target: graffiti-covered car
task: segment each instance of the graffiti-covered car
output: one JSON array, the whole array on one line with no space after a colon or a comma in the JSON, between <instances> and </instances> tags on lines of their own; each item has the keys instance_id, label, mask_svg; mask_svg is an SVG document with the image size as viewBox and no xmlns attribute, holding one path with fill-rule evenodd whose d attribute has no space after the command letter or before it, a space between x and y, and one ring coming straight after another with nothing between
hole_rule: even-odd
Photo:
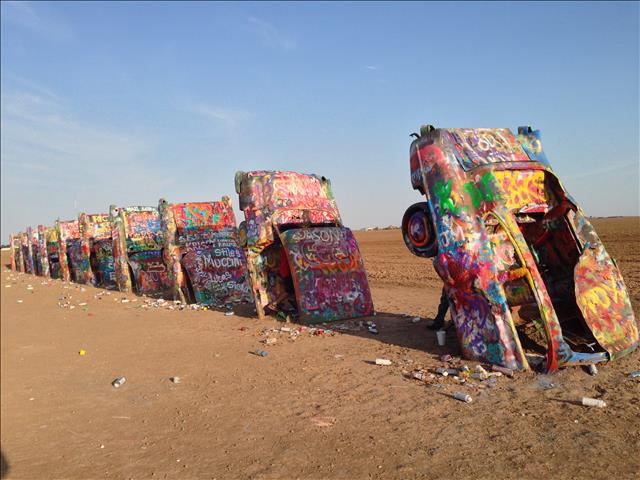
<instances>
[{"instance_id":1,"label":"graffiti-covered car","mask_svg":"<svg viewBox=\"0 0 640 480\"><path fill-rule=\"evenodd\" d=\"M33 258L31 252L31 243L27 231L25 231L20 233L19 241L21 246L22 258L22 262L23 272L33 274L34 270Z\"/></svg>"},{"instance_id":2,"label":"graffiti-covered car","mask_svg":"<svg viewBox=\"0 0 640 480\"><path fill-rule=\"evenodd\" d=\"M10 246L11 250L10 254L11 270L19 272L25 272L24 263L21 239L22 233L10 235Z\"/></svg>"},{"instance_id":3,"label":"graffiti-covered car","mask_svg":"<svg viewBox=\"0 0 640 480\"><path fill-rule=\"evenodd\" d=\"M42 225L38 225L37 229L36 234L37 243L36 244L38 251L36 259L37 259L37 274L46 277L50 277L50 265L48 256L47 252L46 233L47 227Z\"/></svg>"},{"instance_id":4,"label":"graffiti-covered car","mask_svg":"<svg viewBox=\"0 0 640 480\"><path fill-rule=\"evenodd\" d=\"M57 220L56 225L58 241L58 250L59 248L58 258L60 267L61 277L64 281L70 281L77 282L82 261L81 243L78 219L72 220Z\"/></svg>"},{"instance_id":5,"label":"graffiti-covered car","mask_svg":"<svg viewBox=\"0 0 640 480\"><path fill-rule=\"evenodd\" d=\"M259 317L263 318L266 313L288 312L301 323L317 323L373 315L373 305L363 261L356 241L351 231L343 225L328 179L319 176L280 171L236 172L235 183L245 220L240 227L240 233L246 253L252 291Z\"/></svg>"},{"instance_id":6,"label":"graffiti-covered car","mask_svg":"<svg viewBox=\"0 0 640 480\"><path fill-rule=\"evenodd\" d=\"M159 208L163 224L165 246L164 251L165 263L169 268L169 275L172 285L173 299L217 307L230 307L234 304L253 301L249 288L245 256L240 244L234 212L229 197L224 196L220 202L197 202L172 204L160 199Z\"/></svg>"},{"instance_id":7,"label":"graffiti-covered car","mask_svg":"<svg viewBox=\"0 0 640 480\"><path fill-rule=\"evenodd\" d=\"M163 236L159 212L157 207L134 206L121 208L111 205L110 210L116 281L119 290L126 292L134 292L146 295L168 297L172 296L171 284L163 258Z\"/></svg>"},{"instance_id":8,"label":"graffiti-covered car","mask_svg":"<svg viewBox=\"0 0 640 480\"><path fill-rule=\"evenodd\" d=\"M49 265L50 276L55 279L62 278L59 257L59 242L58 229L55 227L46 227L44 233L46 249L46 253Z\"/></svg>"},{"instance_id":9,"label":"graffiti-covered car","mask_svg":"<svg viewBox=\"0 0 640 480\"><path fill-rule=\"evenodd\" d=\"M92 214L80 213L79 218L79 226L81 241L82 267L82 283L90 284L106 288L116 288L115 265L113 253L112 228L110 214Z\"/></svg>"},{"instance_id":10,"label":"graffiti-covered car","mask_svg":"<svg viewBox=\"0 0 640 480\"><path fill-rule=\"evenodd\" d=\"M638 346L638 331L625 285L618 268L575 200L569 195L551 168L542 147L539 131L521 126L516 137L509 129L444 129L425 125L410 147L411 184L428 200L410 207L404 215L402 226L405 243L415 255L434 258L434 267L442 279L463 354L468 358L516 369L529 369L525 350L546 354L546 370L552 372L565 365L597 363L619 358Z\"/></svg>"}]
</instances>

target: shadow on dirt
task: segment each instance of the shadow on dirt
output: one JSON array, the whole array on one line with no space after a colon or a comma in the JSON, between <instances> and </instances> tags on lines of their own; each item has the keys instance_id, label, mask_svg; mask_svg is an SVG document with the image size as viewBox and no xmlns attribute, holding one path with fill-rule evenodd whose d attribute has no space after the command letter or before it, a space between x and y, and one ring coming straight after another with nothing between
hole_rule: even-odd
<instances>
[{"instance_id":1,"label":"shadow on dirt","mask_svg":"<svg viewBox=\"0 0 640 480\"><path fill-rule=\"evenodd\" d=\"M454 327L447 330L445 347L437 344L436 332L427 328L427 322L433 319L423 318L417 323L412 322L414 317L384 312L378 312L375 316L330 324L325 328L334 329L342 333L368 339L403 348L418 350L438 357L445 354L460 355L460 351ZM366 327L368 320L376 324L377 334L370 333ZM340 330L339 325L353 326L354 330ZM361 321L365 323L363 327L359 327Z\"/></svg>"},{"instance_id":2,"label":"shadow on dirt","mask_svg":"<svg viewBox=\"0 0 640 480\"><path fill-rule=\"evenodd\" d=\"M3 452L1 450L0 452L0 478L5 478L9 471L10 470L9 465Z\"/></svg>"}]
</instances>

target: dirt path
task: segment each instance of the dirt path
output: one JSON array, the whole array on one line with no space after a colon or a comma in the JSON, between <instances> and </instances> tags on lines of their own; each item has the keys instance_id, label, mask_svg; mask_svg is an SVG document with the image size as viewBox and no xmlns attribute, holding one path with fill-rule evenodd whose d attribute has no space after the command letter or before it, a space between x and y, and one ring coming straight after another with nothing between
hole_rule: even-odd
<instances>
[{"instance_id":1,"label":"dirt path","mask_svg":"<svg viewBox=\"0 0 640 480\"><path fill-rule=\"evenodd\" d=\"M306 331L293 338L290 332L263 334L263 329L278 329L284 324L237 315L230 318L216 312L142 308L144 298L53 281L22 274L1 273L1 396L3 477L20 479L59 478L423 478L435 479L636 478L640 467L640 382L627 378L629 372L640 368L639 352L602 368L595 378L575 367L549 377L526 373L514 379L500 378L492 389L458 385L451 379L439 377L423 383L405 378L404 373L419 367L434 369L443 365L438 356L457 352L453 332L448 337L448 347L437 347L434 334L402 314L432 316L439 297L439 283L429 262L410 256L396 231L357 233L371 280L380 334L374 336L361 329L334 335L313 335ZM640 229L637 218L595 225L621 266L637 311L640 289ZM606 399L607 409L591 409L570 403L584 395ZM464 404L448 396L459 389L473 395L474 403ZM378 356L393 360L388 368L369 363ZM126 376L126 383L117 390L109 383L117 376ZM248 353L259 348L269 352L265 358ZM60 301L69 301L75 309L58 307ZM274 345L260 343L268 337L276 338ZM182 379L177 385L168 380L175 375Z\"/></svg>"}]
</instances>

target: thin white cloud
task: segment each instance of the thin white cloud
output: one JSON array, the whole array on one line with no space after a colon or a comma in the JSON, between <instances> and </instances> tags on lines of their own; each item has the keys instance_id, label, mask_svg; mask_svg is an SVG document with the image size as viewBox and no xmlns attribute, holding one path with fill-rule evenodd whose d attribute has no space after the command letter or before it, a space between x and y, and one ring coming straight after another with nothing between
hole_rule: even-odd
<instances>
[{"instance_id":1,"label":"thin white cloud","mask_svg":"<svg viewBox=\"0 0 640 480\"><path fill-rule=\"evenodd\" d=\"M71 217L78 214L74 204L85 210L105 212L111 203L122 204L140 203L151 199L152 204L165 194L165 189L174 182L171 172L158 165L153 155L154 142L135 134L102 127L77 117L68 104L52 91L50 96L39 92L37 87L31 90L3 87L1 96L2 128L0 155L2 205L2 233L3 239L11 231L23 228L26 223L48 224L58 217Z\"/></svg>"},{"instance_id":2,"label":"thin white cloud","mask_svg":"<svg viewBox=\"0 0 640 480\"><path fill-rule=\"evenodd\" d=\"M217 123L222 123L225 127L233 129L240 127L248 120L254 116L252 113L242 110L223 107L215 105L212 105L201 102L189 102L186 106L186 110L190 112L204 117Z\"/></svg>"},{"instance_id":3,"label":"thin white cloud","mask_svg":"<svg viewBox=\"0 0 640 480\"><path fill-rule=\"evenodd\" d=\"M297 44L294 38L286 34L272 24L262 19L255 17L249 17L248 20L251 30L258 36L264 46L285 51L289 51L296 48Z\"/></svg>"},{"instance_id":4,"label":"thin white cloud","mask_svg":"<svg viewBox=\"0 0 640 480\"><path fill-rule=\"evenodd\" d=\"M8 22L53 40L63 41L71 39L73 35L69 26L58 19L54 18L49 15L45 16L31 2L17 1L2 1L2 18Z\"/></svg>"},{"instance_id":5,"label":"thin white cloud","mask_svg":"<svg viewBox=\"0 0 640 480\"><path fill-rule=\"evenodd\" d=\"M372 71L378 70L378 67L374 65L366 65L365 68L369 70L373 70Z\"/></svg>"},{"instance_id":6,"label":"thin white cloud","mask_svg":"<svg viewBox=\"0 0 640 480\"><path fill-rule=\"evenodd\" d=\"M569 176L571 179L580 178L607 173L623 169L631 169L633 170L638 168L638 162L627 162L625 163L620 163L603 167L580 172Z\"/></svg>"}]
</instances>

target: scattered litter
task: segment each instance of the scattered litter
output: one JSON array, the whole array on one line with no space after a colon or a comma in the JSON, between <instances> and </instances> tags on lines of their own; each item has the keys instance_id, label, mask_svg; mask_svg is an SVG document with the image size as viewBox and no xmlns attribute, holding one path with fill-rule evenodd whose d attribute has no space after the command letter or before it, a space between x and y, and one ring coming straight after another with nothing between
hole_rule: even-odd
<instances>
[{"instance_id":1,"label":"scattered litter","mask_svg":"<svg viewBox=\"0 0 640 480\"><path fill-rule=\"evenodd\" d=\"M129 303L130 301L130 300L126 298L122 298L124 299L121 299L121 303Z\"/></svg>"},{"instance_id":2,"label":"scattered litter","mask_svg":"<svg viewBox=\"0 0 640 480\"><path fill-rule=\"evenodd\" d=\"M598 374L598 370L595 364L591 364L587 366L588 372L591 376L595 376Z\"/></svg>"},{"instance_id":3,"label":"scattered litter","mask_svg":"<svg viewBox=\"0 0 640 480\"><path fill-rule=\"evenodd\" d=\"M631 372L629 375L628 374L629 378L640 378L640 370L638 371Z\"/></svg>"},{"instance_id":4,"label":"scattered litter","mask_svg":"<svg viewBox=\"0 0 640 480\"><path fill-rule=\"evenodd\" d=\"M411 320L413 324L418 323L421 321L421 317L415 317Z\"/></svg>"},{"instance_id":5,"label":"scattered litter","mask_svg":"<svg viewBox=\"0 0 640 480\"><path fill-rule=\"evenodd\" d=\"M87 304L87 302L82 302L77 305L79 306L86 306Z\"/></svg>"},{"instance_id":6,"label":"scattered litter","mask_svg":"<svg viewBox=\"0 0 640 480\"><path fill-rule=\"evenodd\" d=\"M606 407L606 402L596 399L588 397L582 397L581 401L582 405L592 407L597 407L602 408Z\"/></svg>"},{"instance_id":7,"label":"scattered litter","mask_svg":"<svg viewBox=\"0 0 640 480\"><path fill-rule=\"evenodd\" d=\"M268 354L268 352L261 350L257 350L253 352L252 353L252 354L263 357L266 357Z\"/></svg>"},{"instance_id":8,"label":"scattered litter","mask_svg":"<svg viewBox=\"0 0 640 480\"><path fill-rule=\"evenodd\" d=\"M78 352L80 356L85 356L87 352L85 351L87 350L82 349L80 350L78 351L80 352Z\"/></svg>"},{"instance_id":9,"label":"scattered litter","mask_svg":"<svg viewBox=\"0 0 640 480\"><path fill-rule=\"evenodd\" d=\"M321 416L317 416L310 419L312 423L316 426L321 427L329 427L333 426L336 422L336 418L332 417Z\"/></svg>"},{"instance_id":10,"label":"scattered litter","mask_svg":"<svg viewBox=\"0 0 640 480\"><path fill-rule=\"evenodd\" d=\"M462 392L456 392L453 394L453 398L467 403L471 403L473 398L469 395Z\"/></svg>"},{"instance_id":11,"label":"scattered litter","mask_svg":"<svg viewBox=\"0 0 640 480\"><path fill-rule=\"evenodd\" d=\"M541 390L547 390L555 388L556 386L554 383L549 380L544 378L540 378L538 381L538 388Z\"/></svg>"},{"instance_id":12,"label":"scattered litter","mask_svg":"<svg viewBox=\"0 0 640 480\"><path fill-rule=\"evenodd\" d=\"M228 316L233 316L235 314L234 311L228 311L223 315Z\"/></svg>"},{"instance_id":13,"label":"scattered litter","mask_svg":"<svg viewBox=\"0 0 640 480\"><path fill-rule=\"evenodd\" d=\"M170 377L170 381L175 384L177 384L181 383L181 378L179 377Z\"/></svg>"},{"instance_id":14,"label":"scattered litter","mask_svg":"<svg viewBox=\"0 0 640 480\"><path fill-rule=\"evenodd\" d=\"M18 298L17 303L21 303L19 304L23 303L23 300L21 299L19 299Z\"/></svg>"},{"instance_id":15,"label":"scattered litter","mask_svg":"<svg viewBox=\"0 0 640 480\"><path fill-rule=\"evenodd\" d=\"M445 354L441 356L440 359L441 362L449 362L454 358L449 354Z\"/></svg>"},{"instance_id":16,"label":"scattered litter","mask_svg":"<svg viewBox=\"0 0 640 480\"><path fill-rule=\"evenodd\" d=\"M379 333L378 329L374 326L369 326L368 329L369 332L373 334L377 334Z\"/></svg>"},{"instance_id":17,"label":"scattered litter","mask_svg":"<svg viewBox=\"0 0 640 480\"><path fill-rule=\"evenodd\" d=\"M438 330L436 333L437 340L438 346L445 346L446 342L446 331L442 330Z\"/></svg>"},{"instance_id":18,"label":"scattered litter","mask_svg":"<svg viewBox=\"0 0 640 480\"><path fill-rule=\"evenodd\" d=\"M104 449L105 447L104 443L103 445L102 443L100 446L100 449Z\"/></svg>"},{"instance_id":19,"label":"scattered litter","mask_svg":"<svg viewBox=\"0 0 640 480\"><path fill-rule=\"evenodd\" d=\"M435 371L440 375L445 376L445 377L449 375L457 375L460 371L457 369L439 368Z\"/></svg>"},{"instance_id":20,"label":"scattered litter","mask_svg":"<svg viewBox=\"0 0 640 480\"><path fill-rule=\"evenodd\" d=\"M280 330L282 332L291 332L291 328L287 327L281 327Z\"/></svg>"},{"instance_id":21,"label":"scattered litter","mask_svg":"<svg viewBox=\"0 0 640 480\"><path fill-rule=\"evenodd\" d=\"M434 378L434 374L428 374L428 373L421 370L417 371L415 371L411 373L411 378L418 380L425 381L429 378Z\"/></svg>"},{"instance_id":22,"label":"scattered litter","mask_svg":"<svg viewBox=\"0 0 640 480\"><path fill-rule=\"evenodd\" d=\"M375 360L375 364L377 365L388 366L392 364L392 361L387 359L382 358L378 358Z\"/></svg>"},{"instance_id":23,"label":"scattered litter","mask_svg":"<svg viewBox=\"0 0 640 480\"><path fill-rule=\"evenodd\" d=\"M503 367L496 365L492 365L491 369L492 369L493 372L499 372L508 377L512 378L514 375L514 371L511 369L504 367Z\"/></svg>"},{"instance_id":24,"label":"scattered litter","mask_svg":"<svg viewBox=\"0 0 640 480\"><path fill-rule=\"evenodd\" d=\"M123 385L126 381L126 378L124 377L118 377L112 381L112 385L114 388L118 388Z\"/></svg>"},{"instance_id":25,"label":"scattered litter","mask_svg":"<svg viewBox=\"0 0 640 480\"><path fill-rule=\"evenodd\" d=\"M11 285L5 285L5 288L11 288Z\"/></svg>"},{"instance_id":26,"label":"scattered litter","mask_svg":"<svg viewBox=\"0 0 640 480\"><path fill-rule=\"evenodd\" d=\"M277 341L277 339L272 337L268 337L270 338L266 338L263 342L264 343L267 345L272 345L276 343Z\"/></svg>"}]
</instances>

